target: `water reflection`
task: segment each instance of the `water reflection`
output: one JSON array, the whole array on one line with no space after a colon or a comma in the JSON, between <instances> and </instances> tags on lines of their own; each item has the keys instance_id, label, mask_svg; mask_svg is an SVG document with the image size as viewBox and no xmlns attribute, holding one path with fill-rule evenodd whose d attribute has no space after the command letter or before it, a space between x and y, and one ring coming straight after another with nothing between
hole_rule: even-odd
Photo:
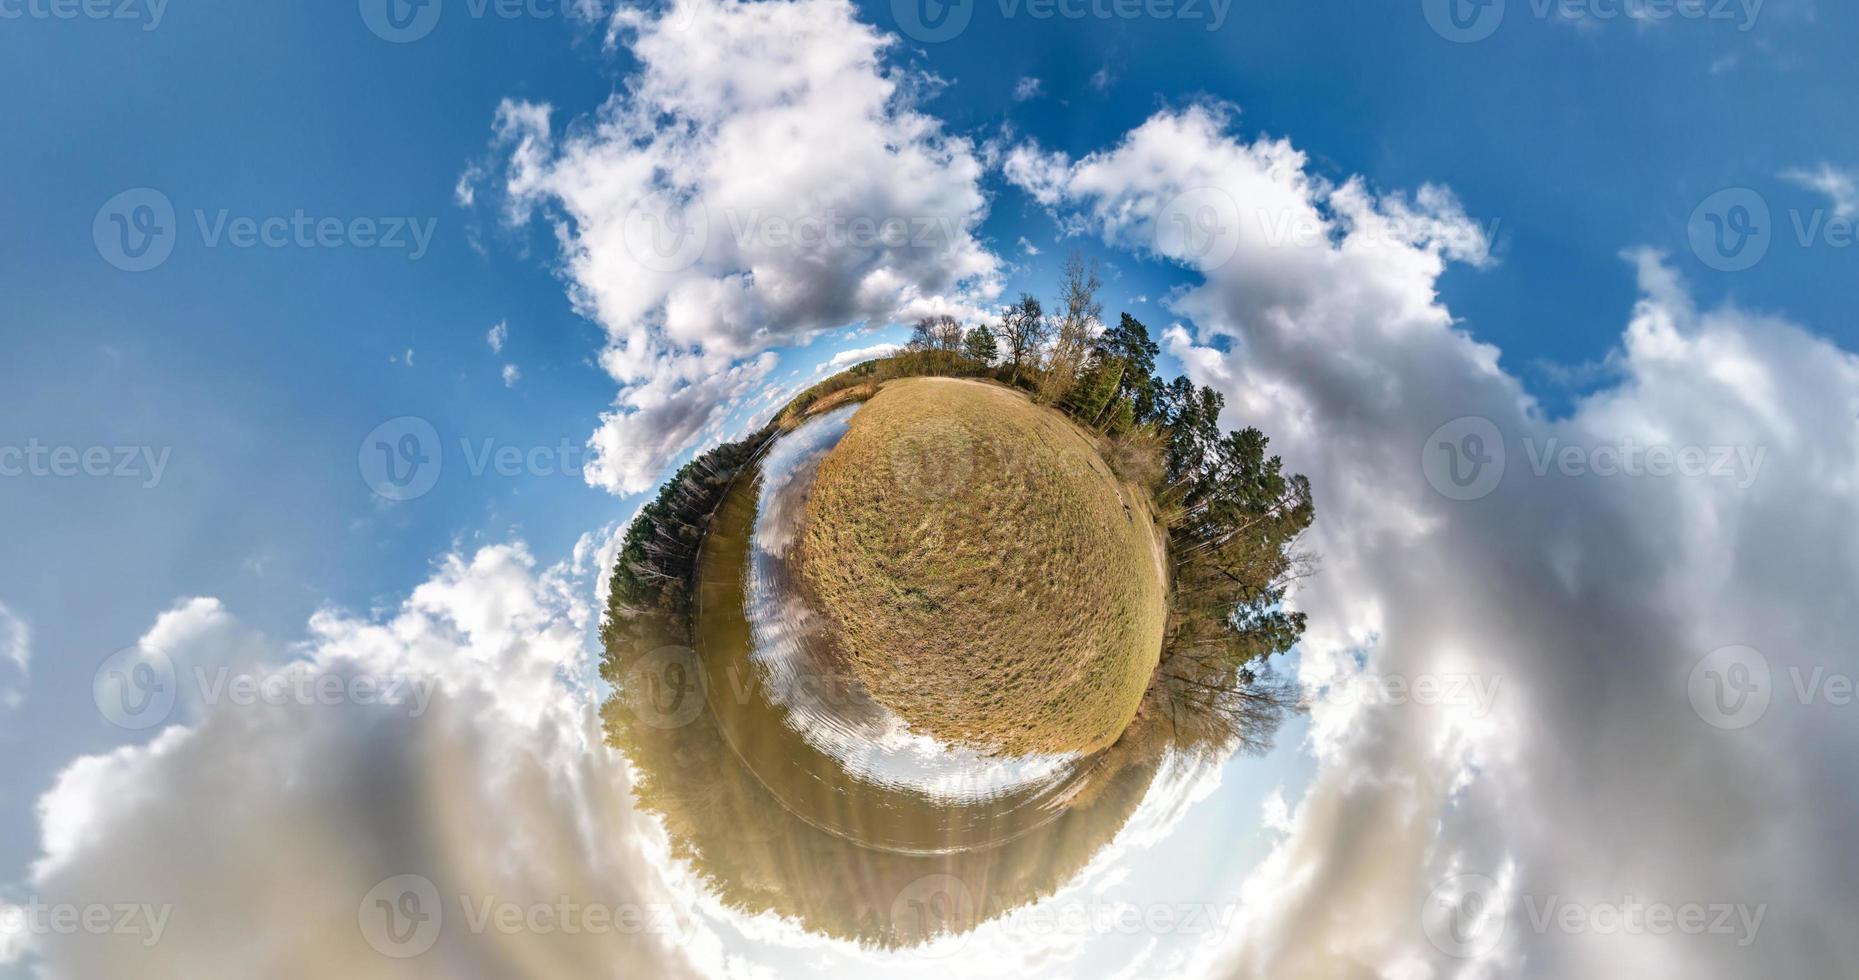
<instances>
[{"instance_id":1,"label":"water reflection","mask_svg":"<svg viewBox=\"0 0 1859 980\"><path fill-rule=\"evenodd\" d=\"M853 405L812 420L776 442L736 478L712 520L698 565L690 635L635 635L627 693L603 707L609 738L633 759L641 804L663 817L676 857L689 862L727 905L746 914L775 913L818 933L881 948L904 947L968 929L1049 895L1073 878L1120 831L1154 787L1158 769L1203 764L1160 748L1114 747L1096 755L1002 760L912 734L898 717L873 701L817 638L817 621L796 589L789 558L816 464L844 433Z\"/></svg>"}]
</instances>

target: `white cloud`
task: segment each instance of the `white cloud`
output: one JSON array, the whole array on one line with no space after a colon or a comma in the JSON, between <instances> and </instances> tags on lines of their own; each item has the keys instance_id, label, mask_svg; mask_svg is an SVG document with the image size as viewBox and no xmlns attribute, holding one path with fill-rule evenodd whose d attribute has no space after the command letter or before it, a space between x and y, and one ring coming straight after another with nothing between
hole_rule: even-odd
<instances>
[{"instance_id":1,"label":"white cloud","mask_svg":"<svg viewBox=\"0 0 1859 980\"><path fill-rule=\"evenodd\" d=\"M1823 163L1812 169L1797 168L1786 171L1781 176L1790 182L1825 195L1834 206L1836 216L1842 219L1849 219L1859 216L1859 173L1849 169L1836 168L1831 163Z\"/></svg>"},{"instance_id":2,"label":"white cloud","mask_svg":"<svg viewBox=\"0 0 1859 980\"><path fill-rule=\"evenodd\" d=\"M718 949L668 892L650 854L660 849L652 824L634 808L624 761L605 745L585 684L591 667L582 643L591 612L560 566L539 572L521 544L450 557L398 609L377 620L319 612L301 643L282 648L242 627L215 600L192 600L163 615L140 645L169 659L184 678L198 665L238 664L258 677L404 678L430 685L434 695L423 714L403 701L200 705L148 742L72 762L39 803L44 851L24 888L45 904L133 903L164 911L160 941L149 946L150 930L98 936L45 932L10 950L54 977L306 977L694 975L718 973ZM377 950L362 927L377 883L407 873L430 879L443 901L436 944L416 959L390 959ZM487 901L521 910L566 902L644 915L644 930L472 929L470 915Z\"/></svg>"},{"instance_id":3,"label":"white cloud","mask_svg":"<svg viewBox=\"0 0 1859 980\"><path fill-rule=\"evenodd\" d=\"M508 335L507 321L501 321L489 330L486 337L487 343L494 353L501 353L507 341Z\"/></svg>"},{"instance_id":4,"label":"white cloud","mask_svg":"<svg viewBox=\"0 0 1859 980\"><path fill-rule=\"evenodd\" d=\"M1109 66L1101 66L1091 77L1089 83L1092 88L1100 92L1106 91L1115 81L1115 77Z\"/></svg>"},{"instance_id":5,"label":"white cloud","mask_svg":"<svg viewBox=\"0 0 1859 980\"><path fill-rule=\"evenodd\" d=\"M1026 255L1031 256L1036 256L1041 254L1041 250L1025 236L1021 236L1018 240L1017 244Z\"/></svg>"},{"instance_id":6,"label":"white cloud","mask_svg":"<svg viewBox=\"0 0 1859 980\"><path fill-rule=\"evenodd\" d=\"M902 349L902 345L891 343L884 343L861 348L844 350L834 354L824 365L827 370L835 370L847 367L869 360L890 355Z\"/></svg>"},{"instance_id":7,"label":"white cloud","mask_svg":"<svg viewBox=\"0 0 1859 980\"><path fill-rule=\"evenodd\" d=\"M3 604L0 604L0 708L15 708L23 701L30 670L32 634L29 624Z\"/></svg>"},{"instance_id":8,"label":"white cloud","mask_svg":"<svg viewBox=\"0 0 1859 980\"><path fill-rule=\"evenodd\" d=\"M1436 293L1447 262L1489 262L1484 236L1443 189L1377 197L1361 181L1326 182L1287 141L1237 141L1220 112L1194 109L1156 115L1113 149L1075 162L1022 147L1018 177L1072 221L1115 244L1187 266L1201 277L1169 304L1193 326L1166 330L1166 344L1195 378L1227 393L1230 425L1259 425L1291 467L1312 477L1319 515L1309 543L1322 565L1294 599L1311 616L1301 675L1312 692L1359 675L1480 679L1498 684L1490 709L1316 698L1309 746L1321 768L1291 814L1283 842L1247 884L1245 916L1216 972L1237 977L1837 976L1859 952L1847 923L1859 912L1859 869L1848 825L1859 785L1840 753L1859 733L1859 709L1799 702L1792 679L1859 674L1849 582L1859 554L1848 530L1859 522L1859 359L1791 323L1731 307L1702 311L1656 253L1633 253L1642 294L1621 335L1620 379L1552 421L1499 362L1499 351L1460 330ZM1586 907L1625 902L1767 905L1758 941L1740 946L1734 937L1533 929L1528 909L1552 898ZM1573 476L1532 466L1552 438L1564 446L1738 447L1767 454L1759 478ZM1739 732L1707 725L1687 696L1692 670L1709 651L1734 643L1761 649L1773 671L1774 703L1759 725ZM1420 464L1431 432L1463 415L1487 418L1502 435L1508 469L1494 493L1469 503L1450 500L1428 484ZM1460 872L1496 879L1502 934L1483 958L1456 960L1428 941L1421 914L1435 885ZM1232 196L1237 216L1192 249L1166 227L1171 203L1208 187ZM1312 236L1279 236L1262 216L1318 230Z\"/></svg>"},{"instance_id":9,"label":"white cloud","mask_svg":"<svg viewBox=\"0 0 1859 980\"><path fill-rule=\"evenodd\" d=\"M521 372L518 366L514 364L505 364L502 369L501 375L503 383L506 388L513 388L521 377Z\"/></svg>"},{"instance_id":10,"label":"white cloud","mask_svg":"<svg viewBox=\"0 0 1859 980\"><path fill-rule=\"evenodd\" d=\"M935 85L883 61L894 40L861 23L844 0L749 4L685 0L663 20L623 8L614 21L640 65L637 74L593 117L556 134L549 106L507 101L496 119L506 219L518 223L543 213L553 224L576 308L605 327L608 343L600 362L622 389L591 443L590 482L620 493L644 490L699 434L721 422L771 365L770 352L847 324L901 320L936 312L972 314L998 293L1000 261L973 237L987 209L975 147L917 109L918 96Z\"/></svg>"},{"instance_id":11,"label":"white cloud","mask_svg":"<svg viewBox=\"0 0 1859 980\"><path fill-rule=\"evenodd\" d=\"M1024 102L1038 97L1043 94L1043 84L1040 78L1028 76L1020 77L1014 87L1013 98L1014 102Z\"/></svg>"}]
</instances>

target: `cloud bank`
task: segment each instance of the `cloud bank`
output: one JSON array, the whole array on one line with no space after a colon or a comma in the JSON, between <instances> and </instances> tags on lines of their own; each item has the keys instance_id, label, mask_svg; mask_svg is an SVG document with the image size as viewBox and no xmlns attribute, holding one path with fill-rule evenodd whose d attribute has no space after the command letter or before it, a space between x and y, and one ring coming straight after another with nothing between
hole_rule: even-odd
<instances>
[{"instance_id":1,"label":"cloud bank","mask_svg":"<svg viewBox=\"0 0 1859 980\"><path fill-rule=\"evenodd\" d=\"M1853 676L1854 479L1859 476L1859 359L1785 320L1731 307L1701 310L1661 255L1630 253L1642 292L1615 353L1621 381L1581 400L1567 418L1548 418L1490 347L1457 327L1436 292L1448 262L1487 263L1487 242L1447 191L1425 187L1412 198L1319 179L1288 141L1236 139L1226 110L1199 106L1156 114L1112 149L1075 160L1022 145L1006 160L1009 176L1072 228L1200 273L1170 304L1187 322L1165 338L1194 378L1227 393L1231 424L1258 424L1293 468L1311 475L1320 513L1311 544L1323 563L1295 600L1311 617L1302 666L1320 772L1290 816L1281 845L1247 884L1246 928L1212 970L1240 977L1830 976L1859 953L1849 928L1859 896L1850 822L1859 781L1834 747L1851 743L1859 713L1826 679ZM1482 682L1490 700L1440 695L1455 681ZM1695 930L1647 908L1706 910Z\"/></svg>"},{"instance_id":2,"label":"cloud bank","mask_svg":"<svg viewBox=\"0 0 1859 980\"><path fill-rule=\"evenodd\" d=\"M623 761L604 746L589 697L576 693L587 671L585 587L560 566L540 571L521 544L448 557L396 610L378 620L319 613L300 643L278 646L243 626L214 599L188 600L162 615L130 655L163 666L187 694L150 741L72 762L39 804L44 852L12 905L49 910L11 933L0 952L48 977L448 977L714 975L694 965L710 946L647 856L655 829L634 811ZM104 933L56 928L55 909L87 910L101 903L113 910ZM241 696L238 678L251 678L259 694Z\"/></svg>"},{"instance_id":3,"label":"cloud bank","mask_svg":"<svg viewBox=\"0 0 1859 980\"><path fill-rule=\"evenodd\" d=\"M893 39L856 20L851 4L821 0L746 4L713 0L683 0L659 18L622 8L613 23L639 68L597 114L557 132L549 105L509 101L498 110L495 141L505 220L520 225L540 217L552 225L574 305L607 333L600 364L622 388L590 442L589 482L621 494L649 489L666 465L715 429L771 372L776 348L804 342L821 330L942 312L965 313L997 293L1001 262L973 236L988 207L979 185L983 170L971 141L950 135L917 104L940 83L884 64Z\"/></svg>"}]
</instances>

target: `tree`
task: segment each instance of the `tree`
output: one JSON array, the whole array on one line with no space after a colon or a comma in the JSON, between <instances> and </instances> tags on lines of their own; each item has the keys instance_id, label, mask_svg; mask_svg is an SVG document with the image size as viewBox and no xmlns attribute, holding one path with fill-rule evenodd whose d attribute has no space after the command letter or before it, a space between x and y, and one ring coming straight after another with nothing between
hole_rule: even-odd
<instances>
[{"instance_id":1,"label":"tree","mask_svg":"<svg viewBox=\"0 0 1859 980\"><path fill-rule=\"evenodd\" d=\"M1002 332L1012 369L1011 383L1017 384L1024 368L1032 366L1045 342L1050 329L1039 300L1029 294L1022 294L1019 302L1006 310L1002 319Z\"/></svg>"},{"instance_id":2,"label":"tree","mask_svg":"<svg viewBox=\"0 0 1859 980\"><path fill-rule=\"evenodd\" d=\"M1134 418L1140 422L1152 421L1157 411L1157 390L1160 381L1154 377L1155 359L1159 353L1159 346L1151 340L1146 327L1127 313L1122 313L1118 325L1105 330L1093 344L1093 360L1099 364L1116 363L1121 366L1115 398L1130 401Z\"/></svg>"},{"instance_id":3,"label":"tree","mask_svg":"<svg viewBox=\"0 0 1859 980\"><path fill-rule=\"evenodd\" d=\"M904 346L905 351L917 353L926 352L935 349L935 339L932 329L932 322L928 317L918 321L913 327L911 336Z\"/></svg>"},{"instance_id":4,"label":"tree","mask_svg":"<svg viewBox=\"0 0 1859 980\"><path fill-rule=\"evenodd\" d=\"M920 319L913 328L912 336L906 346L909 350L921 352L926 351L938 351L952 353L960 351L963 343L964 333L960 324L955 318L946 314L939 314Z\"/></svg>"},{"instance_id":5,"label":"tree","mask_svg":"<svg viewBox=\"0 0 1859 980\"><path fill-rule=\"evenodd\" d=\"M1065 408L1075 417L1087 425L1097 426L1100 419L1108 417L1117 395L1121 378L1121 365L1114 361L1099 361L1095 359L1071 388L1064 403Z\"/></svg>"},{"instance_id":6,"label":"tree","mask_svg":"<svg viewBox=\"0 0 1859 980\"><path fill-rule=\"evenodd\" d=\"M1224 397L1212 388L1197 388L1187 377L1179 377L1169 385L1156 387L1158 402L1157 414L1169 437L1164 459L1164 473L1167 502L1187 504L1194 494L1215 445L1221 437L1219 418L1224 406Z\"/></svg>"},{"instance_id":7,"label":"tree","mask_svg":"<svg viewBox=\"0 0 1859 980\"><path fill-rule=\"evenodd\" d=\"M985 324L979 325L968 332L964 340L964 351L969 357L986 365L992 365L999 355L998 345L992 331Z\"/></svg>"},{"instance_id":8,"label":"tree","mask_svg":"<svg viewBox=\"0 0 1859 980\"><path fill-rule=\"evenodd\" d=\"M1048 353L1045 373L1041 380L1039 395L1047 404L1062 404L1084 369L1101 316L1101 305L1095 297L1101 284L1095 260L1087 264L1080 253L1074 252L1066 261L1061 286L1060 311L1052 347Z\"/></svg>"},{"instance_id":9,"label":"tree","mask_svg":"<svg viewBox=\"0 0 1859 980\"><path fill-rule=\"evenodd\" d=\"M1247 719L1259 710L1268 718L1294 706L1290 688L1260 681L1269 679L1268 657L1289 650L1306 630L1305 614L1284 609L1290 584L1310 571L1312 559L1295 549L1296 540L1315 518L1310 483L1304 476L1285 474L1280 457L1265 455L1269 440L1253 427L1206 439L1209 425L1217 434L1218 394L1180 380L1167 388L1169 403L1189 431L1182 453L1171 448L1170 466L1183 467L1176 484L1189 488L1169 530L1174 593L1154 695L1170 718L1189 719L1215 736L1244 739Z\"/></svg>"},{"instance_id":10,"label":"tree","mask_svg":"<svg viewBox=\"0 0 1859 980\"><path fill-rule=\"evenodd\" d=\"M1116 406L1105 426L1106 431L1114 435L1122 435L1132 430L1138 423L1133 401L1128 398L1121 398L1116 401Z\"/></svg>"}]
</instances>

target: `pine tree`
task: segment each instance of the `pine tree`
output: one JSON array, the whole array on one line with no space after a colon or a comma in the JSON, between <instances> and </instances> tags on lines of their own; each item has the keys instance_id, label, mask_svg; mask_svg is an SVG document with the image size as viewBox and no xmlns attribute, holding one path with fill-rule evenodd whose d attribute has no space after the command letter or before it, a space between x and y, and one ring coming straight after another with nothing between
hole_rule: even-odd
<instances>
[{"instance_id":1,"label":"pine tree","mask_svg":"<svg viewBox=\"0 0 1859 980\"><path fill-rule=\"evenodd\" d=\"M986 365L992 365L999 355L998 345L992 331L984 324L974 328L967 333L964 342L964 350L967 356Z\"/></svg>"}]
</instances>

